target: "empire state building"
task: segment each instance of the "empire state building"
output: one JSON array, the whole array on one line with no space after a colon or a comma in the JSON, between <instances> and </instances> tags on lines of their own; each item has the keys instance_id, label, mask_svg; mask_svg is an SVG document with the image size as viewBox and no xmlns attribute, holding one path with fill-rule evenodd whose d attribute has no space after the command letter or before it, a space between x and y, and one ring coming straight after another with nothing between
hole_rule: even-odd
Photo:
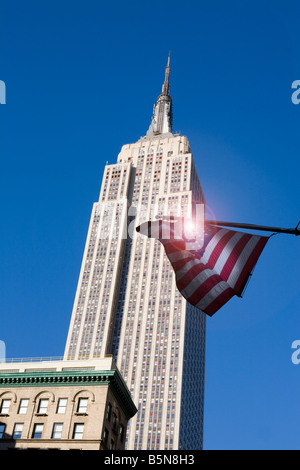
<instances>
[{"instance_id":1,"label":"empire state building","mask_svg":"<svg viewBox=\"0 0 300 470\"><path fill-rule=\"evenodd\" d=\"M175 450L179 449L192 450L202 449L203 439L206 316L186 301L177 290L174 273L161 245L157 240L144 237L136 232L135 227L144 221L163 215L185 215L195 201L204 203L204 197L187 137L172 132L172 100L169 89L170 61L169 55L162 91L156 101L150 126L145 136L134 143L124 145L118 156L117 163L105 166L99 200L93 207L65 351L65 359L85 359L112 354L130 391L138 412L130 422L127 434L127 449Z\"/></svg>"}]
</instances>

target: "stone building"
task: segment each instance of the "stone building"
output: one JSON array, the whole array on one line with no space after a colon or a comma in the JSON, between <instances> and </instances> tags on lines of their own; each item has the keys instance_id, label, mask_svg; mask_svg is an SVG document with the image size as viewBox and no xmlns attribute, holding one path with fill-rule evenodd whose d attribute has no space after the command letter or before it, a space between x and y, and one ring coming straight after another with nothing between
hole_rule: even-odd
<instances>
[{"instance_id":1,"label":"stone building","mask_svg":"<svg viewBox=\"0 0 300 470\"><path fill-rule=\"evenodd\" d=\"M16 449L103 450L124 450L127 422L137 411L126 386L111 356L100 359L73 361L53 361L6 363L0 364L0 450Z\"/></svg>"}]
</instances>

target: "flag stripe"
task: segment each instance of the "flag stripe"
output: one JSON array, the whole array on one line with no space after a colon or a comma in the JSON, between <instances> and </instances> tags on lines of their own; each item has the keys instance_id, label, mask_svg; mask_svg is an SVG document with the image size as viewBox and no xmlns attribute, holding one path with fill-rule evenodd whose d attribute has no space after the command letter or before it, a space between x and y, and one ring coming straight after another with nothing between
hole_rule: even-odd
<instances>
[{"instance_id":1,"label":"flag stripe","mask_svg":"<svg viewBox=\"0 0 300 470\"><path fill-rule=\"evenodd\" d=\"M207 273L207 279L202 281L201 285L188 297L188 301L194 305L196 305L199 301L201 299L211 292L212 289L216 288L222 281L219 275L215 274ZM203 272L202 275L204 274Z\"/></svg>"},{"instance_id":2,"label":"flag stripe","mask_svg":"<svg viewBox=\"0 0 300 470\"><path fill-rule=\"evenodd\" d=\"M248 234L241 233L239 232L234 233L234 234L223 248L222 253L220 253L219 258L214 267L214 268L217 272L221 273L230 258L234 258L234 254L238 252L241 243L243 244L247 241L243 241L245 237L248 239Z\"/></svg>"},{"instance_id":3,"label":"flag stripe","mask_svg":"<svg viewBox=\"0 0 300 470\"><path fill-rule=\"evenodd\" d=\"M265 237L258 237L260 238L255 248L252 253L250 258L249 258L240 274L240 275L235 285L235 290L237 294L237 295L241 295L246 282L249 276L253 270L269 238Z\"/></svg>"},{"instance_id":4,"label":"flag stripe","mask_svg":"<svg viewBox=\"0 0 300 470\"><path fill-rule=\"evenodd\" d=\"M201 310L211 316L235 295L241 295L245 285L261 253L269 238L241 232L213 227L206 228L204 235L204 245L200 250L196 245L186 244L186 241L178 231L178 226L171 222L154 221L143 224L136 229L142 234L159 239L162 244L175 272L177 287L187 301ZM169 238L161 238L168 234ZM176 230L180 236L176 237Z\"/></svg>"},{"instance_id":5,"label":"flag stripe","mask_svg":"<svg viewBox=\"0 0 300 470\"><path fill-rule=\"evenodd\" d=\"M205 313L206 313L210 316L214 315L217 311L235 295L235 293L232 288L228 287L224 291L211 302L205 309Z\"/></svg>"},{"instance_id":6,"label":"flag stripe","mask_svg":"<svg viewBox=\"0 0 300 470\"><path fill-rule=\"evenodd\" d=\"M163 244L167 255L172 254L170 253L175 253L179 250L181 250L185 251L185 242L183 241L171 241L165 242L167 241L160 240L162 244Z\"/></svg>"},{"instance_id":7,"label":"flag stripe","mask_svg":"<svg viewBox=\"0 0 300 470\"><path fill-rule=\"evenodd\" d=\"M248 242L252 239L251 235L247 234L243 234L238 241L234 248L231 252L229 256L225 257L226 261L223 267L223 269L220 269L220 274L222 278L226 281L227 281L233 270L240 256Z\"/></svg>"},{"instance_id":8,"label":"flag stripe","mask_svg":"<svg viewBox=\"0 0 300 470\"><path fill-rule=\"evenodd\" d=\"M223 236L218 242L212 251L207 263L211 268L213 268L217 262L219 257L224 249L224 246L226 246L227 242L234 236L235 232L227 230L223 233Z\"/></svg>"},{"instance_id":9,"label":"flag stripe","mask_svg":"<svg viewBox=\"0 0 300 470\"><path fill-rule=\"evenodd\" d=\"M180 291L185 290L188 296L191 296L199 286L203 282L210 276L213 274L212 270L208 269L207 266L202 263L197 264L199 265L194 265L188 273L179 280L176 274L176 279L177 285Z\"/></svg>"},{"instance_id":10,"label":"flag stripe","mask_svg":"<svg viewBox=\"0 0 300 470\"><path fill-rule=\"evenodd\" d=\"M194 257L192 257L190 256L172 263L173 268L175 271L176 272L180 271L184 268L185 268L187 264L191 261L195 264L194 261L195 261Z\"/></svg>"},{"instance_id":11,"label":"flag stripe","mask_svg":"<svg viewBox=\"0 0 300 470\"><path fill-rule=\"evenodd\" d=\"M170 261L172 264L177 262L178 261L188 258L191 258L191 253L187 251L175 251L177 252L170 253L169 252L168 257Z\"/></svg>"},{"instance_id":12,"label":"flag stripe","mask_svg":"<svg viewBox=\"0 0 300 470\"><path fill-rule=\"evenodd\" d=\"M256 246L260 239L260 237L254 236L251 237L251 238L240 255L230 275L227 280L228 284L233 288L236 289L236 284L248 260L252 255L254 251Z\"/></svg>"},{"instance_id":13,"label":"flag stripe","mask_svg":"<svg viewBox=\"0 0 300 470\"><path fill-rule=\"evenodd\" d=\"M205 250L203 257L203 262L207 263L212 253L216 246L222 238L223 237L225 236L228 231L229 230L223 229L219 229L211 240L206 247Z\"/></svg>"},{"instance_id":14,"label":"flag stripe","mask_svg":"<svg viewBox=\"0 0 300 470\"><path fill-rule=\"evenodd\" d=\"M207 309L212 302L218 297L224 293L228 288L228 284L224 281L221 281L213 288L197 303L196 307L200 309L206 313Z\"/></svg>"},{"instance_id":15,"label":"flag stripe","mask_svg":"<svg viewBox=\"0 0 300 470\"><path fill-rule=\"evenodd\" d=\"M208 267L207 266L203 264L201 260L191 259L178 271L176 271L176 275L177 281L183 280L184 283L184 278L187 278L189 281L192 277L192 276L197 274L202 270L201 265L203 265L204 269Z\"/></svg>"}]
</instances>

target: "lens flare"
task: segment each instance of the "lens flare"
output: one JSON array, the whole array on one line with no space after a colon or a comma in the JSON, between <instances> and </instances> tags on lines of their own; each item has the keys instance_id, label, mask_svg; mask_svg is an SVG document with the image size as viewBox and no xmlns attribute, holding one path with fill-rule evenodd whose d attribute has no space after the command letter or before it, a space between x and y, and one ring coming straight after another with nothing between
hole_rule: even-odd
<instances>
[{"instance_id":1,"label":"lens flare","mask_svg":"<svg viewBox=\"0 0 300 470\"><path fill-rule=\"evenodd\" d=\"M191 219L188 219L184 220L184 233L185 237L190 238L194 238L196 233L196 229L194 221Z\"/></svg>"}]
</instances>

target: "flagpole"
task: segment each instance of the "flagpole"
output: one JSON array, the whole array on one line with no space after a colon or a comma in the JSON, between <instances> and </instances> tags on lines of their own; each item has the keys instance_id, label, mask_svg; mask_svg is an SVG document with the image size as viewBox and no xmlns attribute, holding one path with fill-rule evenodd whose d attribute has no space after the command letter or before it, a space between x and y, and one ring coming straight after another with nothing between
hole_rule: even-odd
<instances>
[{"instance_id":1,"label":"flagpole","mask_svg":"<svg viewBox=\"0 0 300 470\"><path fill-rule=\"evenodd\" d=\"M264 231L276 233L282 233L296 235L296 236L300 235L300 231L298 228L300 224L300 220L298 224L295 229L289 228L284 228L265 226L257 225L253 224L237 223L221 221L210 220L206 220L205 222L210 225L211 225L240 228L244 229L253 230Z\"/></svg>"}]
</instances>

